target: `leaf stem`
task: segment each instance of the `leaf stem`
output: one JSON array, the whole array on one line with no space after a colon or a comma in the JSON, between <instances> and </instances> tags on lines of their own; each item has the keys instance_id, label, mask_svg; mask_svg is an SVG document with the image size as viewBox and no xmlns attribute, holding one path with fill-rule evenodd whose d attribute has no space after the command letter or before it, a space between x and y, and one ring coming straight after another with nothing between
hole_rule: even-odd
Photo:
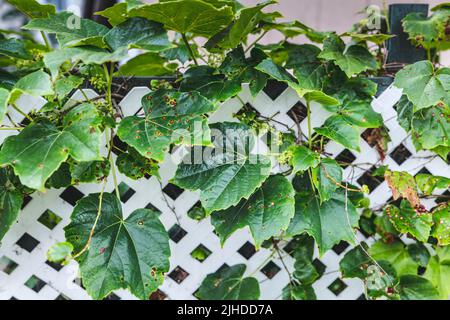
<instances>
[{"instance_id":1,"label":"leaf stem","mask_svg":"<svg viewBox=\"0 0 450 320\"><path fill-rule=\"evenodd\" d=\"M28 115L28 114L23 111L14 103L12 103L12 107L18 112L26 118L32 122L33 122L33 118Z\"/></svg>"},{"instance_id":2,"label":"leaf stem","mask_svg":"<svg viewBox=\"0 0 450 320\"><path fill-rule=\"evenodd\" d=\"M0 131L16 130L19 130L20 131L24 129L23 127L0 127Z\"/></svg>"},{"instance_id":3,"label":"leaf stem","mask_svg":"<svg viewBox=\"0 0 450 320\"><path fill-rule=\"evenodd\" d=\"M44 31L39 32L41 33L43 39L48 50L50 51L52 48L48 39Z\"/></svg>"},{"instance_id":4,"label":"leaf stem","mask_svg":"<svg viewBox=\"0 0 450 320\"><path fill-rule=\"evenodd\" d=\"M112 173L115 190L116 195L119 200L120 200L120 193L118 187L117 177L116 173L114 160L112 154L112 148L114 144L113 142L113 138L114 134L113 133L113 129L111 129L110 137L108 137L108 130L107 133L107 139L109 147L108 157L110 162L111 170Z\"/></svg>"},{"instance_id":5,"label":"leaf stem","mask_svg":"<svg viewBox=\"0 0 450 320\"><path fill-rule=\"evenodd\" d=\"M311 138L312 136L312 131L311 114L310 102L307 98L306 102L307 106L307 112L308 130L308 135L309 147L311 150L312 146L312 142L313 142Z\"/></svg>"},{"instance_id":6,"label":"leaf stem","mask_svg":"<svg viewBox=\"0 0 450 320\"><path fill-rule=\"evenodd\" d=\"M198 66L198 63L196 59L193 51L191 47L185 34L183 33L181 33L181 34L183 41L185 44L194 63Z\"/></svg>"},{"instance_id":7,"label":"leaf stem","mask_svg":"<svg viewBox=\"0 0 450 320\"><path fill-rule=\"evenodd\" d=\"M265 31L259 36L245 49L244 53L246 53L254 47L268 32L268 30Z\"/></svg>"}]
</instances>

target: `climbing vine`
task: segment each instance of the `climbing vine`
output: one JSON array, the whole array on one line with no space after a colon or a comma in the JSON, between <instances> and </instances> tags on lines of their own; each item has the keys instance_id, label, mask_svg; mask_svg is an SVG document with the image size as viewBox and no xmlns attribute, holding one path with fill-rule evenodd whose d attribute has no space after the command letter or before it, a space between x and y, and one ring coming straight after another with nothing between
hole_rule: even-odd
<instances>
[{"instance_id":1,"label":"climbing vine","mask_svg":"<svg viewBox=\"0 0 450 320\"><path fill-rule=\"evenodd\" d=\"M0 130L15 132L4 141L0 151L0 241L17 218L25 196L53 188L62 188L83 183L99 183L101 191L78 200L65 230L66 241L54 245L47 254L50 261L66 264L72 260L78 261L84 287L94 299L102 299L115 290L125 287L140 299L147 299L162 284L169 269L169 237L156 212L150 209L138 209L124 217L116 172L135 180L158 175L159 166L175 147L186 147L188 153L178 166L171 183L183 189L199 191L201 204L187 213L192 220L210 219L222 244L238 229L250 228L256 249L267 248L282 261L291 282L279 294L284 299L316 299L312 284L324 274L312 261L315 246L321 256L343 241L352 245L339 264L342 277L362 279L367 299L447 299L450 293L450 216L448 198L442 191L450 187L450 178L422 173L415 176L389 168L384 162L389 138L383 118L370 107L378 87L373 77L392 75L391 66L386 64L386 43L389 39L387 15L383 10L378 13L379 27L367 28L366 19L344 34L317 31L299 22L278 22L282 14L263 10L277 2L267 1L253 7L245 7L235 0L167 0L152 4L129 0L97 13L108 20L110 27L40 4L34 0L8 1L28 19L20 31L0 30ZM443 4L434 8L430 18L414 12L403 19L403 26L413 44L426 50L427 59L401 68L395 75L394 85L404 92L396 108L399 123L411 137L417 150L430 150L446 161L450 150L450 69L439 64L439 53L450 48L450 5ZM379 158L372 176L387 183L392 192L392 201L373 207L367 196L370 187L350 185L343 168L357 168L358 164L332 159L325 149L327 142L331 140L354 152L360 152L360 136L363 131L376 148ZM258 95L270 81L282 82L295 91L306 106L306 130L302 130L298 114L293 111L294 127L263 116L244 103L239 96L245 82L253 96ZM245 265L224 267L206 277L196 294L199 299L259 299L259 283L253 276L245 276ZM160 77L147 83L152 90L143 97L141 108L134 116L126 116L120 105L127 82L138 76ZM208 119L229 99L241 100L243 107L235 116L236 122L213 123ZM41 97L48 101L41 109L26 113L19 106L22 95ZM312 126L311 111L321 107L330 114L321 127ZM282 33L283 41L272 44L261 44L269 32ZM294 270L289 270L283 262L286 244L295 260ZM268 136L269 152L259 152L258 140ZM91 99L84 91L86 87L93 87L100 95ZM371 245L357 240L357 229L369 238ZM426 207L423 201L430 197L440 204L433 208ZM12 111L25 116L23 123L13 122ZM306 36L308 44L294 44L292 38ZM114 181L115 192L105 192L107 181ZM70 95L80 89L83 101L75 101ZM132 48L140 52L130 59Z\"/></svg>"}]
</instances>

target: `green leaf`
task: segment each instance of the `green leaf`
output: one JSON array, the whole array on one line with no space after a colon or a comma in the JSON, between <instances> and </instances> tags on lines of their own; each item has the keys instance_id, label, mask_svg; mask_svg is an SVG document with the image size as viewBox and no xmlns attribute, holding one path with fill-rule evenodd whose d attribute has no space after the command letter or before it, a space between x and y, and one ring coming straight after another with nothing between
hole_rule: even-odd
<instances>
[{"instance_id":1,"label":"green leaf","mask_svg":"<svg viewBox=\"0 0 450 320\"><path fill-rule=\"evenodd\" d=\"M371 42L380 45L384 43L386 41L396 36L392 35L386 34L377 33L371 34L362 34L350 32L345 32L347 33L342 34L341 37L351 37L353 41L354 40L358 42Z\"/></svg>"},{"instance_id":2,"label":"green leaf","mask_svg":"<svg viewBox=\"0 0 450 320\"><path fill-rule=\"evenodd\" d=\"M278 81L286 83L289 86L296 91L300 98L305 98L308 102L314 101L319 103L323 105L338 105L339 101L332 97L319 90L315 90L304 88L300 85L294 77L283 68L277 65L270 59L265 59L255 68L258 70L267 74L274 79Z\"/></svg>"},{"instance_id":3,"label":"green leaf","mask_svg":"<svg viewBox=\"0 0 450 320\"><path fill-rule=\"evenodd\" d=\"M121 3L117 3L112 6L105 9L106 10L96 12L95 14L103 17L108 19L108 23L114 26L118 25L124 22L128 19L128 6L127 2L119 2Z\"/></svg>"},{"instance_id":4,"label":"green leaf","mask_svg":"<svg viewBox=\"0 0 450 320\"><path fill-rule=\"evenodd\" d=\"M394 83L396 87L403 89L404 94L406 94L417 110L433 106L442 101L446 101L449 102L450 78L450 68L442 68L438 70L435 70L432 63L428 61L420 61L407 66L397 73Z\"/></svg>"},{"instance_id":5,"label":"green leaf","mask_svg":"<svg viewBox=\"0 0 450 320\"><path fill-rule=\"evenodd\" d=\"M40 18L47 17L51 15L55 14L56 10L55 6L47 4L45 5L40 4L37 0L8 0L6 1L12 5L24 14L30 18Z\"/></svg>"},{"instance_id":6,"label":"green leaf","mask_svg":"<svg viewBox=\"0 0 450 320\"><path fill-rule=\"evenodd\" d=\"M437 189L441 189L445 190L450 188L450 178L448 178L440 176L436 176L429 174L424 174L420 173L415 176L415 180L419 189L421 190L424 195L432 195L434 190Z\"/></svg>"},{"instance_id":7,"label":"green leaf","mask_svg":"<svg viewBox=\"0 0 450 320\"><path fill-rule=\"evenodd\" d=\"M304 146L293 146L292 149L292 157L293 173L305 171L312 167L317 167L320 162L320 158L318 154Z\"/></svg>"},{"instance_id":8,"label":"green leaf","mask_svg":"<svg viewBox=\"0 0 450 320\"><path fill-rule=\"evenodd\" d=\"M62 188L66 188L72 185L72 178L70 170L70 166L67 162L63 162L59 168L52 174L46 182L45 187L49 189L52 188L58 189Z\"/></svg>"},{"instance_id":9,"label":"green leaf","mask_svg":"<svg viewBox=\"0 0 450 320\"><path fill-rule=\"evenodd\" d=\"M183 34L190 33L196 36L201 36L208 37L212 36L230 24L233 17L233 13L231 8L227 6L221 8L217 8L210 4L199 0L184 0L180 1L165 1L135 8L129 11L130 17L143 17L158 22L163 23L166 29L173 30Z\"/></svg>"},{"instance_id":10,"label":"green leaf","mask_svg":"<svg viewBox=\"0 0 450 320\"><path fill-rule=\"evenodd\" d=\"M47 179L58 169L62 162L66 161L69 155L78 161L91 161L100 159L99 151L101 144L101 132L99 128L99 119L94 105L84 104L75 108L67 114L64 120L64 127L61 131L54 125L47 120L33 123L21 131L19 135L9 137L6 139L0 152L0 165L12 165L16 174L24 185L37 190L44 190L44 186Z\"/></svg>"},{"instance_id":11,"label":"green leaf","mask_svg":"<svg viewBox=\"0 0 450 320\"><path fill-rule=\"evenodd\" d=\"M142 156L159 161L163 161L171 144L204 145L210 144L210 132L207 123L207 119L202 115L215 110L215 105L202 96L197 92L191 92L187 93L170 90L160 89L143 97L142 102L145 113L145 118L134 116L128 117L122 120L119 126L118 133L119 138L137 150Z\"/></svg>"},{"instance_id":12,"label":"green leaf","mask_svg":"<svg viewBox=\"0 0 450 320\"><path fill-rule=\"evenodd\" d=\"M66 48L53 51L45 54L43 59L46 67L49 69L53 79L57 78L59 73L59 69L65 62L69 61L73 62L77 61L81 61L86 64L94 64L101 65L107 62L116 62L126 58L128 53L126 48L121 48L112 53L103 49L91 46L80 46L82 47Z\"/></svg>"},{"instance_id":13,"label":"green leaf","mask_svg":"<svg viewBox=\"0 0 450 320\"><path fill-rule=\"evenodd\" d=\"M335 245L343 240L355 245L355 235L352 228L358 225L359 216L356 209L350 201L347 204L347 211L345 197L342 193L334 193L331 199L321 204L319 200L315 195L305 196L296 196L296 213L287 231L287 235L297 235L305 232L314 237L319 248L320 257L322 256Z\"/></svg>"},{"instance_id":14,"label":"green leaf","mask_svg":"<svg viewBox=\"0 0 450 320\"><path fill-rule=\"evenodd\" d=\"M63 47L85 45L92 45L100 47L104 47L103 38L109 31L108 28L89 19L83 19L69 12L61 12L49 17L44 17L31 20L29 23L22 28L26 30L32 30L48 32L49 33L56 34L59 42Z\"/></svg>"},{"instance_id":15,"label":"green leaf","mask_svg":"<svg viewBox=\"0 0 450 320\"><path fill-rule=\"evenodd\" d=\"M414 12L410 13L401 21L405 32L409 35L409 39L418 46L422 46L426 49L435 48L439 42L446 38L446 27L450 18L448 12L442 11L438 11L429 17L421 12Z\"/></svg>"},{"instance_id":16,"label":"green leaf","mask_svg":"<svg viewBox=\"0 0 450 320\"><path fill-rule=\"evenodd\" d=\"M173 181L177 185L188 190L200 190L200 201L208 213L228 208L239 203L241 199L248 199L263 182L268 178L271 167L270 158L262 155L255 155L248 152L253 149L255 142L254 134L245 124L231 123L219 123L211 126L215 138L214 143L215 148L207 148L203 150L201 159L194 159L194 163L190 164L191 154L187 155L182 164L180 164Z\"/></svg>"},{"instance_id":17,"label":"green leaf","mask_svg":"<svg viewBox=\"0 0 450 320\"><path fill-rule=\"evenodd\" d=\"M342 259L339 264L340 270L344 278L355 278L366 279L368 275L368 268L371 263L373 263L369 256L367 254L368 247L366 243L362 243L359 245L347 252ZM363 249L361 246L364 246L364 251Z\"/></svg>"},{"instance_id":18,"label":"green leaf","mask_svg":"<svg viewBox=\"0 0 450 320\"><path fill-rule=\"evenodd\" d=\"M322 53L320 53L319 57L327 60L334 61L346 74L349 77L367 70L376 70L378 66L376 61L372 54L364 47L359 45L351 45L347 48L342 40L337 35L333 34L325 39Z\"/></svg>"},{"instance_id":19,"label":"green leaf","mask_svg":"<svg viewBox=\"0 0 450 320\"><path fill-rule=\"evenodd\" d=\"M232 49L237 47L249 34L253 32L256 27L263 17L263 13L260 11L269 5L276 3L276 1L265 1L253 7L247 7L242 9L238 11L238 18L230 24L226 30L219 33L220 37L220 41L217 45L224 49Z\"/></svg>"},{"instance_id":20,"label":"green leaf","mask_svg":"<svg viewBox=\"0 0 450 320\"><path fill-rule=\"evenodd\" d=\"M34 96L41 96L52 95L54 92L52 88L52 83L49 75L41 70L37 71L29 74L18 80L10 94L9 101L11 103L15 103L18 98L24 93Z\"/></svg>"},{"instance_id":21,"label":"green leaf","mask_svg":"<svg viewBox=\"0 0 450 320\"><path fill-rule=\"evenodd\" d=\"M366 128L378 128L383 124L383 120L381 115L373 110L371 106L370 102L364 101L358 100L360 101L350 101L344 104L340 107L339 112L348 123L359 127Z\"/></svg>"},{"instance_id":22,"label":"green leaf","mask_svg":"<svg viewBox=\"0 0 450 320\"><path fill-rule=\"evenodd\" d=\"M3 88L0 88L0 124L1 124L8 109L9 91Z\"/></svg>"},{"instance_id":23,"label":"green leaf","mask_svg":"<svg viewBox=\"0 0 450 320\"><path fill-rule=\"evenodd\" d=\"M54 89L58 99L61 100L65 99L69 94L83 84L84 80L83 78L73 75L68 75L70 76L60 78L55 82Z\"/></svg>"},{"instance_id":24,"label":"green leaf","mask_svg":"<svg viewBox=\"0 0 450 320\"><path fill-rule=\"evenodd\" d=\"M156 212L146 209L138 209L133 212L124 220L120 200L110 193L104 193L102 198L97 194L92 194L80 200L75 207L71 217L71 223L64 229L66 238L74 247L74 253L80 253L88 242L91 229L95 226L94 232L88 250L77 259L80 265L80 271L84 286L93 299L102 299L116 289L129 289L136 297L145 300L164 282L164 274L169 271L169 258L170 254L169 237ZM96 226L95 222L99 211L101 216ZM101 200L101 209L99 206Z\"/></svg>"},{"instance_id":25,"label":"green leaf","mask_svg":"<svg viewBox=\"0 0 450 320\"><path fill-rule=\"evenodd\" d=\"M138 48L154 52L158 52L169 48L172 46L169 41L167 34L162 25L162 24L142 18L136 17L137 18L132 18L116 26L107 33L104 37L105 41L113 51L123 47L130 48Z\"/></svg>"},{"instance_id":26,"label":"green leaf","mask_svg":"<svg viewBox=\"0 0 450 320\"><path fill-rule=\"evenodd\" d=\"M312 286L308 285L293 284L289 284L283 289L282 294L282 299L285 300L315 300L317 299L316 295Z\"/></svg>"},{"instance_id":27,"label":"green leaf","mask_svg":"<svg viewBox=\"0 0 450 320\"><path fill-rule=\"evenodd\" d=\"M289 43L288 49L288 59L285 67L289 69L293 69L297 70L304 67L304 66L322 64L318 58L318 56L321 52L321 49L316 46L311 44L295 45Z\"/></svg>"},{"instance_id":28,"label":"green leaf","mask_svg":"<svg viewBox=\"0 0 450 320\"><path fill-rule=\"evenodd\" d=\"M71 260L71 255L74 249L72 244L67 242L63 242L55 244L51 247L50 248L47 253L47 260L51 262L58 263L69 261L70 258Z\"/></svg>"},{"instance_id":29,"label":"green leaf","mask_svg":"<svg viewBox=\"0 0 450 320\"><path fill-rule=\"evenodd\" d=\"M26 48L25 42L17 39L12 38L10 39L0 39L0 55L4 55L9 57L28 60L33 58L32 57Z\"/></svg>"},{"instance_id":30,"label":"green leaf","mask_svg":"<svg viewBox=\"0 0 450 320\"><path fill-rule=\"evenodd\" d=\"M186 92L193 91L197 91L207 98L214 101L225 101L239 93L242 89L240 80L233 79L227 82L225 75L217 73L215 69L208 66L198 66L196 67L192 67L184 73L183 78L180 84L180 90Z\"/></svg>"},{"instance_id":31,"label":"green leaf","mask_svg":"<svg viewBox=\"0 0 450 320\"><path fill-rule=\"evenodd\" d=\"M394 226L399 232L407 234L408 233L415 237L418 240L422 242L427 242L430 235L431 228L432 222L432 216L428 213L420 213L413 209L407 201L403 200L399 209L395 206L389 206L386 208L386 212Z\"/></svg>"},{"instance_id":32,"label":"green leaf","mask_svg":"<svg viewBox=\"0 0 450 320\"><path fill-rule=\"evenodd\" d=\"M258 249L264 241L280 234L282 230L286 230L295 212L294 190L291 183L285 177L279 176L272 176L266 180L260 188L247 200L242 200L236 207L231 207L226 210L214 212L211 218L211 222L219 236L222 244L238 229L248 226L250 229Z\"/></svg>"},{"instance_id":33,"label":"green leaf","mask_svg":"<svg viewBox=\"0 0 450 320\"><path fill-rule=\"evenodd\" d=\"M447 121L450 117L450 107L446 106L440 107L433 107L422 110L415 113L412 123L413 131L413 142L420 144L420 149L433 149L440 146L450 146L450 122Z\"/></svg>"},{"instance_id":34,"label":"green leaf","mask_svg":"<svg viewBox=\"0 0 450 320\"><path fill-rule=\"evenodd\" d=\"M377 261L386 261L390 263L394 268L398 276L406 275L408 274L415 275L417 274L418 264L411 257L403 244L399 241L395 241L389 244L382 242L384 241L379 240L371 246L369 250L369 254Z\"/></svg>"},{"instance_id":35,"label":"green leaf","mask_svg":"<svg viewBox=\"0 0 450 320\"><path fill-rule=\"evenodd\" d=\"M120 66L119 71L117 72L119 76L162 76L172 74L175 72L175 68L173 68L166 63L167 61L155 53L151 52L139 55L131 59L124 64Z\"/></svg>"},{"instance_id":36,"label":"green leaf","mask_svg":"<svg viewBox=\"0 0 450 320\"><path fill-rule=\"evenodd\" d=\"M427 248L424 244L418 243L415 243L408 245L407 248L409 254L415 262L416 262L422 267L426 267L428 263L430 258L430 254Z\"/></svg>"},{"instance_id":37,"label":"green leaf","mask_svg":"<svg viewBox=\"0 0 450 320\"><path fill-rule=\"evenodd\" d=\"M342 145L348 149L360 152L360 130L354 126L349 123L344 116L340 115L333 115L326 120L322 127L318 128L313 128L316 132Z\"/></svg>"},{"instance_id":38,"label":"green leaf","mask_svg":"<svg viewBox=\"0 0 450 320\"><path fill-rule=\"evenodd\" d=\"M400 100L396 105L397 116L397 120L400 126L408 132L411 130L412 126L412 121L414 114L414 105L409 100L407 96L403 94Z\"/></svg>"},{"instance_id":39,"label":"green leaf","mask_svg":"<svg viewBox=\"0 0 450 320\"><path fill-rule=\"evenodd\" d=\"M8 171L8 169L0 168L0 241L1 241L11 226L15 223L23 203L23 197L22 193L18 190L16 188L11 180L11 175Z\"/></svg>"},{"instance_id":40,"label":"green leaf","mask_svg":"<svg viewBox=\"0 0 450 320\"><path fill-rule=\"evenodd\" d=\"M403 275L400 279L397 289L399 292L401 300L435 300L439 299L439 293L430 281L425 278L415 275Z\"/></svg>"},{"instance_id":41,"label":"green leaf","mask_svg":"<svg viewBox=\"0 0 450 320\"><path fill-rule=\"evenodd\" d=\"M424 277L429 280L438 291L440 299L448 300L450 295L450 247L438 247L436 250L436 255L431 258L427 267Z\"/></svg>"},{"instance_id":42,"label":"green leaf","mask_svg":"<svg viewBox=\"0 0 450 320\"><path fill-rule=\"evenodd\" d=\"M434 223L434 226L431 235L437 239L439 244L443 246L450 245L450 210L449 208L450 204L446 203L434 209L432 214Z\"/></svg>"},{"instance_id":43,"label":"green leaf","mask_svg":"<svg viewBox=\"0 0 450 320\"><path fill-rule=\"evenodd\" d=\"M246 267L244 264L240 264L230 267L226 266L221 268L216 272L208 275L203 281L196 294L199 299L204 300L258 300L260 295L260 290L258 281L252 277L248 277L244 278L244 275Z\"/></svg>"},{"instance_id":44,"label":"green leaf","mask_svg":"<svg viewBox=\"0 0 450 320\"><path fill-rule=\"evenodd\" d=\"M93 161L83 162L71 161L70 165L70 169L72 181L76 184L83 183L100 182L109 176L110 168L110 163L107 159L103 159L98 161Z\"/></svg>"},{"instance_id":45,"label":"green leaf","mask_svg":"<svg viewBox=\"0 0 450 320\"><path fill-rule=\"evenodd\" d=\"M342 169L339 165L334 159L328 158L323 158L318 166L312 168L312 180L319 194L320 199L321 203L330 199L331 199L334 193L338 187L342 180Z\"/></svg>"},{"instance_id":46,"label":"green leaf","mask_svg":"<svg viewBox=\"0 0 450 320\"><path fill-rule=\"evenodd\" d=\"M122 153L118 156L116 161L119 172L134 180L137 180L147 175L154 176L158 176L158 167L157 163L149 159L142 156L133 148L129 148L128 153Z\"/></svg>"}]
</instances>

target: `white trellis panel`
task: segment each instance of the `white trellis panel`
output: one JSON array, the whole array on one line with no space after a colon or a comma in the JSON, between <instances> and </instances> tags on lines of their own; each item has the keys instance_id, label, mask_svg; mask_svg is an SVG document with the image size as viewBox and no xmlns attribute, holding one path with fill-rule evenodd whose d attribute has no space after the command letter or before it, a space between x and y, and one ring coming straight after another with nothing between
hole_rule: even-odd
<instances>
[{"instance_id":1,"label":"white trellis panel","mask_svg":"<svg viewBox=\"0 0 450 320\"><path fill-rule=\"evenodd\" d=\"M168 183L177 166L169 155L161 167L161 182L154 177L135 181L119 174L119 180L128 186L129 190L123 202L123 209L125 216L137 208L151 207L160 211L162 222L171 235L171 269L163 285L153 298L180 299L196 299L193 295L206 275L215 271L225 264L231 265L242 263L247 264L247 274L253 274L261 283L261 299L278 299L289 280L278 257L266 248L254 253L250 232L246 229L242 229L231 236L222 249L208 218L199 222L187 218L186 212L199 201L199 193L179 190ZM65 190L50 190L45 193L35 193L26 202L17 222L3 240L0 250L0 299L90 299L78 280L76 262L64 267L46 262L46 252L54 243L64 240L63 228L69 223L69 218L75 202L84 195L100 191L100 186L92 184L69 187ZM373 100L373 108L383 116L391 138L385 163L395 170L409 171L412 175L427 169L432 174L450 177L450 168L442 159L428 152L416 152L410 138L397 122L394 107L402 94L398 89L391 87ZM324 267L324 274L314 285L318 299L358 299L363 293L362 281L355 279L341 279L338 271L340 258L350 249L344 242L315 260L316 265ZM281 88L277 94L263 92L253 99L246 88L239 96L244 102L249 104L264 116L269 117L286 124L296 130L296 126L288 113L293 107L302 108L301 102L291 89ZM365 184L365 173L380 162L378 152L361 137L361 153L350 152L334 142L327 143L326 151L336 158L346 156L353 164L361 164L358 168L349 167L344 170L347 181L356 185ZM120 103L125 115L133 115L139 108L141 99L150 89L143 87L137 87L132 89ZM237 121L232 117L243 106L239 100L233 99L223 104L220 110L210 117L211 122L224 121ZM370 199L373 207L386 202L392 195L385 182L378 181L371 184ZM27 112L45 105L45 100L24 96L18 102L19 106ZM321 126L329 114L318 105L312 105L312 123L314 127ZM38 220L48 209L62 219L51 230ZM205 247L212 253L202 262L194 259L190 253L200 245ZM118 290L108 298L115 299L135 299L128 291ZM408 157L404 159L396 158L398 148L406 148ZM284 259L289 269L293 270L293 259L286 253ZM24 117L10 110L13 122L21 122ZM12 132L0 131L0 143ZM340 292L332 292L329 288L332 283L341 288ZM425 204L429 209L435 205L434 200L427 200ZM301 130L307 133L307 122L301 121ZM112 179L108 179L107 191L113 191ZM370 242L362 234L358 234L358 239ZM72 99L81 99L82 94L76 93ZM92 90L86 93L91 97L97 95ZM283 130L283 125L277 128Z\"/></svg>"}]
</instances>

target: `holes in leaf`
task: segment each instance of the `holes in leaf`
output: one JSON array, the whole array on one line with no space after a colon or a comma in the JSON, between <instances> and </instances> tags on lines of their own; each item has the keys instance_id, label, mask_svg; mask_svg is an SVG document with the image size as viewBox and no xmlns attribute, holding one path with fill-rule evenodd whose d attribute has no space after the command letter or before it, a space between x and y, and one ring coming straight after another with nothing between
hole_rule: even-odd
<instances>
[{"instance_id":1,"label":"holes in leaf","mask_svg":"<svg viewBox=\"0 0 450 320\"><path fill-rule=\"evenodd\" d=\"M338 161L342 168L343 166L344 170L346 168L352 163L356 160L356 158L353 154L352 152L347 149L346 149L340 153L335 159L337 161Z\"/></svg>"},{"instance_id":2,"label":"holes in leaf","mask_svg":"<svg viewBox=\"0 0 450 320\"><path fill-rule=\"evenodd\" d=\"M134 190L125 183L123 182L121 182L118 186L119 193L120 199L122 203L125 203L137 192ZM115 192L114 190L113 192Z\"/></svg>"},{"instance_id":3,"label":"holes in leaf","mask_svg":"<svg viewBox=\"0 0 450 320\"><path fill-rule=\"evenodd\" d=\"M402 144L401 144L390 153L390 157L399 165L401 165L403 163L412 155L410 151Z\"/></svg>"},{"instance_id":4,"label":"holes in leaf","mask_svg":"<svg viewBox=\"0 0 450 320\"><path fill-rule=\"evenodd\" d=\"M73 206L75 206L77 202L78 201L84 197L84 194L73 186L70 186L63 192L60 194L60 198L61 198L65 201Z\"/></svg>"},{"instance_id":5,"label":"holes in leaf","mask_svg":"<svg viewBox=\"0 0 450 320\"><path fill-rule=\"evenodd\" d=\"M366 185L368 186L371 192L377 188L384 181L382 177L373 176L372 174L376 168L372 167L361 176L357 181L361 186L365 184Z\"/></svg>"},{"instance_id":6,"label":"holes in leaf","mask_svg":"<svg viewBox=\"0 0 450 320\"><path fill-rule=\"evenodd\" d=\"M341 241L340 243L333 246L332 249L335 253L339 255L346 250L349 246L349 244L345 241Z\"/></svg>"},{"instance_id":7,"label":"holes in leaf","mask_svg":"<svg viewBox=\"0 0 450 320\"><path fill-rule=\"evenodd\" d=\"M23 203L21 209L23 210L30 202L33 198L31 196L27 195L26 195L23 200Z\"/></svg>"},{"instance_id":8,"label":"holes in leaf","mask_svg":"<svg viewBox=\"0 0 450 320\"><path fill-rule=\"evenodd\" d=\"M327 288L337 296L348 287L347 286L340 278L337 278L336 280L331 283Z\"/></svg>"},{"instance_id":9,"label":"holes in leaf","mask_svg":"<svg viewBox=\"0 0 450 320\"><path fill-rule=\"evenodd\" d=\"M288 111L287 115L295 122L296 122L296 117L300 124L304 119L308 118L307 117L307 107L300 101L299 101Z\"/></svg>"},{"instance_id":10,"label":"holes in leaf","mask_svg":"<svg viewBox=\"0 0 450 320\"><path fill-rule=\"evenodd\" d=\"M38 219L39 222L51 230L52 230L61 222L62 218L61 218L53 212L51 210L47 209Z\"/></svg>"},{"instance_id":11,"label":"holes in leaf","mask_svg":"<svg viewBox=\"0 0 450 320\"><path fill-rule=\"evenodd\" d=\"M177 224L176 224L172 226L168 232L169 236L170 239L176 243L177 243L183 238L186 236L187 232L183 229Z\"/></svg>"},{"instance_id":12,"label":"holes in leaf","mask_svg":"<svg viewBox=\"0 0 450 320\"><path fill-rule=\"evenodd\" d=\"M281 269L279 266L274 263L274 262L271 261L265 265L261 270L261 271L267 278L272 279Z\"/></svg>"},{"instance_id":13,"label":"holes in leaf","mask_svg":"<svg viewBox=\"0 0 450 320\"><path fill-rule=\"evenodd\" d=\"M184 191L184 190L173 184L169 183L163 188L163 192L169 196L172 200L176 200Z\"/></svg>"},{"instance_id":14,"label":"holes in leaf","mask_svg":"<svg viewBox=\"0 0 450 320\"><path fill-rule=\"evenodd\" d=\"M9 275L18 267L18 264L12 260L5 256L4 255L1 259L0 257L0 271L1 271Z\"/></svg>"},{"instance_id":15,"label":"holes in leaf","mask_svg":"<svg viewBox=\"0 0 450 320\"><path fill-rule=\"evenodd\" d=\"M25 250L31 253L40 242L27 233L25 233L16 243L18 246Z\"/></svg>"},{"instance_id":16,"label":"holes in leaf","mask_svg":"<svg viewBox=\"0 0 450 320\"><path fill-rule=\"evenodd\" d=\"M269 79L266 86L263 90L273 101L277 98L287 89L288 85L284 83L276 81L277 80Z\"/></svg>"},{"instance_id":17,"label":"holes in leaf","mask_svg":"<svg viewBox=\"0 0 450 320\"><path fill-rule=\"evenodd\" d=\"M46 285L46 282L45 282L36 276L34 275L28 279L24 285L36 292L40 292L42 288Z\"/></svg>"},{"instance_id":18,"label":"holes in leaf","mask_svg":"<svg viewBox=\"0 0 450 320\"><path fill-rule=\"evenodd\" d=\"M162 291L158 289L150 295L149 299L152 300L156 300L161 301L166 299L167 297L167 295Z\"/></svg>"},{"instance_id":19,"label":"holes in leaf","mask_svg":"<svg viewBox=\"0 0 450 320\"><path fill-rule=\"evenodd\" d=\"M238 251L238 253L246 259L249 260L256 252L255 246L251 243L247 241Z\"/></svg>"},{"instance_id":20,"label":"holes in leaf","mask_svg":"<svg viewBox=\"0 0 450 320\"><path fill-rule=\"evenodd\" d=\"M204 246L205 245L200 244L198 247L191 252L191 257L195 259L200 262L202 262L206 260L212 253L209 249Z\"/></svg>"},{"instance_id":21,"label":"holes in leaf","mask_svg":"<svg viewBox=\"0 0 450 320\"><path fill-rule=\"evenodd\" d=\"M183 282L189 275L189 273L180 267L178 265L168 276L177 283L179 284Z\"/></svg>"}]
</instances>

